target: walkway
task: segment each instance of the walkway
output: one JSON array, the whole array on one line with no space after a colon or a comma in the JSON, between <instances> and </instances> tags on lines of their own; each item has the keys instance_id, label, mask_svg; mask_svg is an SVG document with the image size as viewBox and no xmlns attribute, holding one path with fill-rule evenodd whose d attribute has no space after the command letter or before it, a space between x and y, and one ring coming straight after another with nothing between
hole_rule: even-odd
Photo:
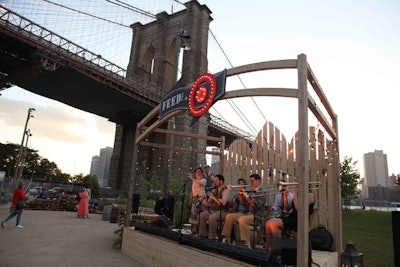
<instances>
[{"instance_id":1,"label":"walkway","mask_svg":"<svg viewBox=\"0 0 400 267\"><path fill-rule=\"evenodd\" d=\"M122 267L126 266L141 267L145 266L122 254L119 249L112 249L112 242L118 236L113 232L118 228L117 224L102 220L102 214L90 214L90 219L80 219L76 218L76 214L72 212L25 210L23 213L21 223L25 228L19 229L15 228L15 218L8 222L5 228L0 230L0 267L37 266L43 267L66 266L96 266L103 267L115 266ZM0 220L4 220L8 214L9 204L0 206Z\"/></svg>"}]
</instances>

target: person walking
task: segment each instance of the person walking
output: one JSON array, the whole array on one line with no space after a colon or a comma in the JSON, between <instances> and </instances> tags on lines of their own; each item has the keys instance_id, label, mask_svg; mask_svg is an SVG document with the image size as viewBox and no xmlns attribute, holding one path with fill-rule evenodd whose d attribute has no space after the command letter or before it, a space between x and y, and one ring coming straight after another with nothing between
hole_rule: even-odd
<instances>
[{"instance_id":1,"label":"person walking","mask_svg":"<svg viewBox=\"0 0 400 267\"><path fill-rule=\"evenodd\" d=\"M3 228L4 228L6 223L14 217L17 216L16 221L16 228L23 228L23 227L20 223L23 209L23 205L19 205L19 203L21 203L26 200L26 199L29 194L25 194L24 189L24 184L22 181L18 183L17 187L14 192L10 209L10 213L6 219L1 222L2 229Z\"/></svg>"},{"instance_id":2,"label":"person walking","mask_svg":"<svg viewBox=\"0 0 400 267\"><path fill-rule=\"evenodd\" d=\"M77 217L80 218L87 218L88 216L88 195L86 191L86 188L84 187L79 194L80 198L77 213Z\"/></svg>"}]
</instances>

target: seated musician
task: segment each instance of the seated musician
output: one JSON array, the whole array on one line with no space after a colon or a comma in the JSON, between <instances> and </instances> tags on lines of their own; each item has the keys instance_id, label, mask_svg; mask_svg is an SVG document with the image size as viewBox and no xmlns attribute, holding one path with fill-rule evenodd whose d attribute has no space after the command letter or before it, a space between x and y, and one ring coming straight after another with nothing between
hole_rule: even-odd
<instances>
[{"instance_id":1,"label":"seated musician","mask_svg":"<svg viewBox=\"0 0 400 267\"><path fill-rule=\"evenodd\" d=\"M217 239L217 229L221 222L225 220L225 217L229 210L229 205L230 195L229 191L224 185L224 179L223 175L219 174L214 176L214 183L215 189L207 193L207 199L204 199L203 204L207 207L212 207L213 205L212 211L208 209L200 213L199 226L199 236L203 237L207 237L210 239Z\"/></svg>"},{"instance_id":2,"label":"seated musician","mask_svg":"<svg viewBox=\"0 0 400 267\"><path fill-rule=\"evenodd\" d=\"M250 177L250 181L252 192L244 192L243 195L246 201L249 206L248 212L236 219L239 226L240 234L240 243L245 246L250 247L250 234L249 225L254 225L254 227L263 227L263 220L265 212L265 208L264 206L266 198L264 190L261 186L261 177L257 174L251 174ZM228 229L225 233L225 238L229 237ZM225 225L227 222L225 220Z\"/></svg>"},{"instance_id":3,"label":"seated musician","mask_svg":"<svg viewBox=\"0 0 400 267\"><path fill-rule=\"evenodd\" d=\"M282 234L284 230L292 230L297 231L297 217L298 201L297 186L292 188L285 190L283 194L283 198L284 204L282 213L280 217L271 219L267 221L266 226L266 246L269 251L273 251L271 244L271 238L282 238ZM315 198L313 193L309 191L308 195L309 211L309 215L311 215L314 206Z\"/></svg>"},{"instance_id":4,"label":"seated musician","mask_svg":"<svg viewBox=\"0 0 400 267\"><path fill-rule=\"evenodd\" d=\"M284 192L287 188L287 186L283 184L280 184L278 188L279 188L279 193L276 194L275 197L274 205L272 207L273 217L277 217L281 215L282 212L284 207L283 196ZM284 182L286 181L282 180L280 181Z\"/></svg>"},{"instance_id":5,"label":"seated musician","mask_svg":"<svg viewBox=\"0 0 400 267\"><path fill-rule=\"evenodd\" d=\"M249 210L249 205L244 196L245 191L247 183L244 179L240 178L238 181L239 191L234 194L232 198L233 206L233 212L226 215L223 229L221 235L223 237L222 241L225 243L231 243L231 237L232 233L233 225L238 223L239 217L244 216ZM240 237L235 236L235 237L238 242Z\"/></svg>"}]
</instances>

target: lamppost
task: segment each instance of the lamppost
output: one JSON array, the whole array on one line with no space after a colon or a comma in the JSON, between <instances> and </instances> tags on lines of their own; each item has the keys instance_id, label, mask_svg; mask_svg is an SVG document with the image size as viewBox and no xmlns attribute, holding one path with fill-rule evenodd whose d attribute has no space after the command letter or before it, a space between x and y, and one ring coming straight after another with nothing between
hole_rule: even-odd
<instances>
[{"instance_id":1,"label":"lamppost","mask_svg":"<svg viewBox=\"0 0 400 267\"><path fill-rule=\"evenodd\" d=\"M29 120L32 116L32 119L34 116L30 114L34 111L35 111L35 108L29 108L28 111L27 117L24 128L23 135L19 151L18 150L17 162L16 167L14 171L14 178L18 178L19 176L21 165L22 158L23 154L23 150L26 132L27 132L27 127ZM21 173L22 175L22 172Z\"/></svg>"},{"instance_id":2,"label":"lamppost","mask_svg":"<svg viewBox=\"0 0 400 267\"><path fill-rule=\"evenodd\" d=\"M182 29L177 33L176 44L175 42L176 49L175 62L174 77L174 81L175 83L178 79L179 63L180 55L180 51L182 47L184 51L190 51L190 47L185 43L185 40L187 40L191 38L187 31Z\"/></svg>"},{"instance_id":3,"label":"lamppost","mask_svg":"<svg viewBox=\"0 0 400 267\"><path fill-rule=\"evenodd\" d=\"M344 252L341 253L341 266L344 267L362 267L363 265L363 254L358 252L355 247L353 242L350 239L346 245Z\"/></svg>"},{"instance_id":4,"label":"lamppost","mask_svg":"<svg viewBox=\"0 0 400 267\"><path fill-rule=\"evenodd\" d=\"M23 169L25 164L25 160L27 151L29 137L32 136L32 135L29 128L26 132L26 142L24 147L23 148L23 152L21 160L20 169L19 167L18 177L16 178L20 179L22 177Z\"/></svg>"}]
</instances>

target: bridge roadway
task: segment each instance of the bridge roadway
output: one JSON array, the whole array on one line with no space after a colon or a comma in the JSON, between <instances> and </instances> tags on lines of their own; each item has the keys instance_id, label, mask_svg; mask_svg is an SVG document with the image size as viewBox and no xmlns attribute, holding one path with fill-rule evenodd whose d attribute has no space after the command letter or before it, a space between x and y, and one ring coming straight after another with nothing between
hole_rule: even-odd
<instances>
[{"instance_id":1,"label":"bridge roadway","mask_svg":"<svg viewBox=\"0 0 400 267\"><path fill-rule=\"evenodd\" d=\"M164 91L155 85L144 81L139 77L130 77L128 82L125 70L58 35L3 7L0 11L0 88L6 88L15 85L42 96L56 100L81 110L106 118L110 121L123 125L140 120L160 102ZM213 117L208 132L211 136L226 136L226 145L242 135L251 140L250 135L228 123Z\"/></svg>"}]
</instances>

